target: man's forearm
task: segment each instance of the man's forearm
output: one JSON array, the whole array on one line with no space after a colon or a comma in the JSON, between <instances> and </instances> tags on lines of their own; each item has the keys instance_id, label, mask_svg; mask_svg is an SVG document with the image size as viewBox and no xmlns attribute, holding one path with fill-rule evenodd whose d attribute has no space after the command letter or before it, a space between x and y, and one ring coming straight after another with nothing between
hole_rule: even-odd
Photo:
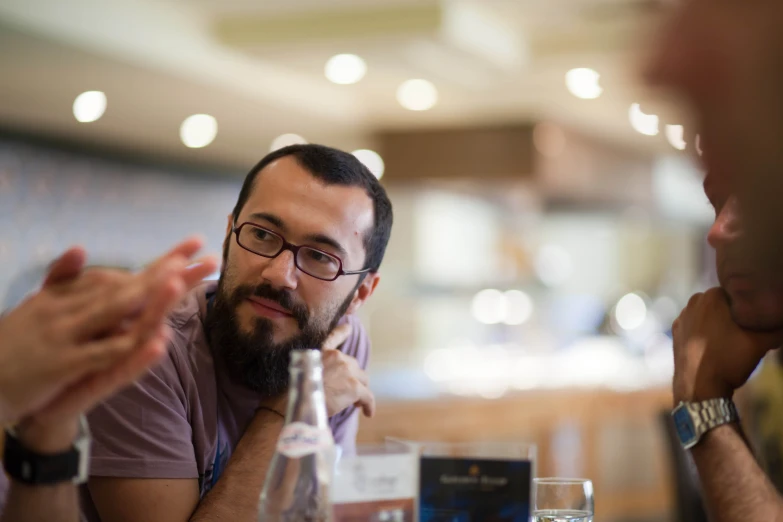
<instances>
[{"instance_id":1,"label":"man's forearm","mask_svg":"<svg viewBox=\"0 0 783 522\"><path fill-rule=\"evenodd\" d=\"M198 508L191 518L191 522L215 521L248 522L256 522L259 501L269 465L274 454L277 441L284 422L277 414L264 410L259 410L240 441L223 474L213 489L200 504Z\"/></svg>"},{"instance_id":2,"label":"man's forearm","mask_svg":"<svg viewBox=\"0 0 783 522\"><path fill-rule=\"evenodd\" d=\"M66 483L50 486L32 486L21 484L17 482L12 482L4 512L0 521L5 522L79 522L80 517L77 487L70 483Z\"/></svg>"},{"instance_id":3,"label":"man's forearm","mask_svg":"<svg viewBox=\"0 0 783 522\"><path fill-rule=\"evenodd\" d=\"M783 521L783 501L758 464L746 443L737 425L725 425L708 432L699 444L691 450L698 469L707 508L712 522L740 522L755 521L776 522Z\"/></svg>"}]
</instances>

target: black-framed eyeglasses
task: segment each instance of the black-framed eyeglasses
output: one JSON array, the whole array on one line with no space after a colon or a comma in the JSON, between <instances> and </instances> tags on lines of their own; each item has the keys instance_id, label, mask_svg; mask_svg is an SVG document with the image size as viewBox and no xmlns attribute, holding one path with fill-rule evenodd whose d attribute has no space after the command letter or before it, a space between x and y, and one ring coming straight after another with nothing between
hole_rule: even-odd
<instances>
[{"instance_id":1,"label":"black-framed eyeglasses","mask_svg":"<svg viewBox=\"0 0 783 522\"><path fill-rule=\"evenodd\" d=\"M323 281L335 281L339 276L363 274L370 272L370 268L357 271L344 271L341 258L321 250L307 246L300 246L289 243L282 235L250 222L246 222L233 229L238 243L241 247L250 252L265 258L275 258L285 250L291 251L294 255L295 266L307 275Z\"/></svg>"}]
</instances>

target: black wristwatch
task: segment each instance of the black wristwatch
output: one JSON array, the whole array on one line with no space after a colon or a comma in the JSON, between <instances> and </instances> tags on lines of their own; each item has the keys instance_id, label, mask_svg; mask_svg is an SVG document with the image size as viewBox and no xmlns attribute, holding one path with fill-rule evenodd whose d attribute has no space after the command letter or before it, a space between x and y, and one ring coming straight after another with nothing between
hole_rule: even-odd
<instances>
[{"instance_id":1,"label":"black wristwatch","mask_svg":"<svg viewBox=\"0 0 783 522\"><path fill-rule=\"evenodd\" d=\"M75 484L83 484L88 479L89 452L91 439L86 419L82 416L80 420L79 433L70 450L56 454L42 454L32 451L24 446L13 428L6 428L5 446L3 457L3 463L6 473L15 481L29 485L49 485L67 482L71 482Z\"/></svg>"}]
</instances>

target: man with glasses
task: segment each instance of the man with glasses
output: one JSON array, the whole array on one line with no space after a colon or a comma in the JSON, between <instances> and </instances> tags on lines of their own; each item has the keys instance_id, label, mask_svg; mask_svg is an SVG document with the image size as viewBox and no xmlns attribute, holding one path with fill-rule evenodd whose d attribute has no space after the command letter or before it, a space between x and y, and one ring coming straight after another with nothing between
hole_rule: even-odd
<instances>
[{"instance_id":1,"label":"man with glasses","mask_svg":"<svg viewBox=\"0 0 783 522\"><path fill-rule=\"evenodd\" d=\"M783 520L783 500L754 458L742 432L731 399L736 389L744 385L761 360L783 341L783 269L780 265L783 251L783 214L780 202L783 182L783 2L779 0L682 0L675 8L647 72L653 83L671 89L690 105L703 151L702 161L706 168L705 190L716 211L716 218L708 238L716 249L721 287L693 297L674 325L674 399L679 405L673 414L682 443L690 450L698 470L707 507L714 521L724 522Z\"/></svg>"},{"instance_id":2,"label":"man with glasses","mask_svg":"<svg viewBox=\"0 0 783 522\"><path fill-rule=\"evenodd\" d=\"M220 282L197 287L167 321L174 331L168 357L142 380L97 408L89 417L94 441L90 483L83 493L83 507L87 520L104 522L213 520L254 520L265 476L283 423L287 398L289 354L297 348L322 348L326 401L335 442L346 452L354 451L359 409L372 416L375 404L365 373L369 347L367 336L353 314L373 293L379 281L378 271L389 239L392 222L392 205L378 180L353 155L319 145L294 145L269 154L247 176L227 225Z\"/></svg>"}]
</instances>

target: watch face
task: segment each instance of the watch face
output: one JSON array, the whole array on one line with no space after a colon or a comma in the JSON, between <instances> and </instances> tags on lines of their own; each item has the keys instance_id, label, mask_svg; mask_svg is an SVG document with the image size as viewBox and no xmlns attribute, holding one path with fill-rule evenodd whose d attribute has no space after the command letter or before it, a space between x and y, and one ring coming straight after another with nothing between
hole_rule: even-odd
<instances>
[{"instance_id":1,"label":"watch face","mask_svg":"<svg viewBox=\"0 0 783 522\"><path fill-rule=\"evenodd\" d=\"M694 441L696 437L694 426L690 414L685 407L680 407L675 410L673 414L673 419L677 433L682 444L688 444Z\"/></svg>"}]
</instances>

